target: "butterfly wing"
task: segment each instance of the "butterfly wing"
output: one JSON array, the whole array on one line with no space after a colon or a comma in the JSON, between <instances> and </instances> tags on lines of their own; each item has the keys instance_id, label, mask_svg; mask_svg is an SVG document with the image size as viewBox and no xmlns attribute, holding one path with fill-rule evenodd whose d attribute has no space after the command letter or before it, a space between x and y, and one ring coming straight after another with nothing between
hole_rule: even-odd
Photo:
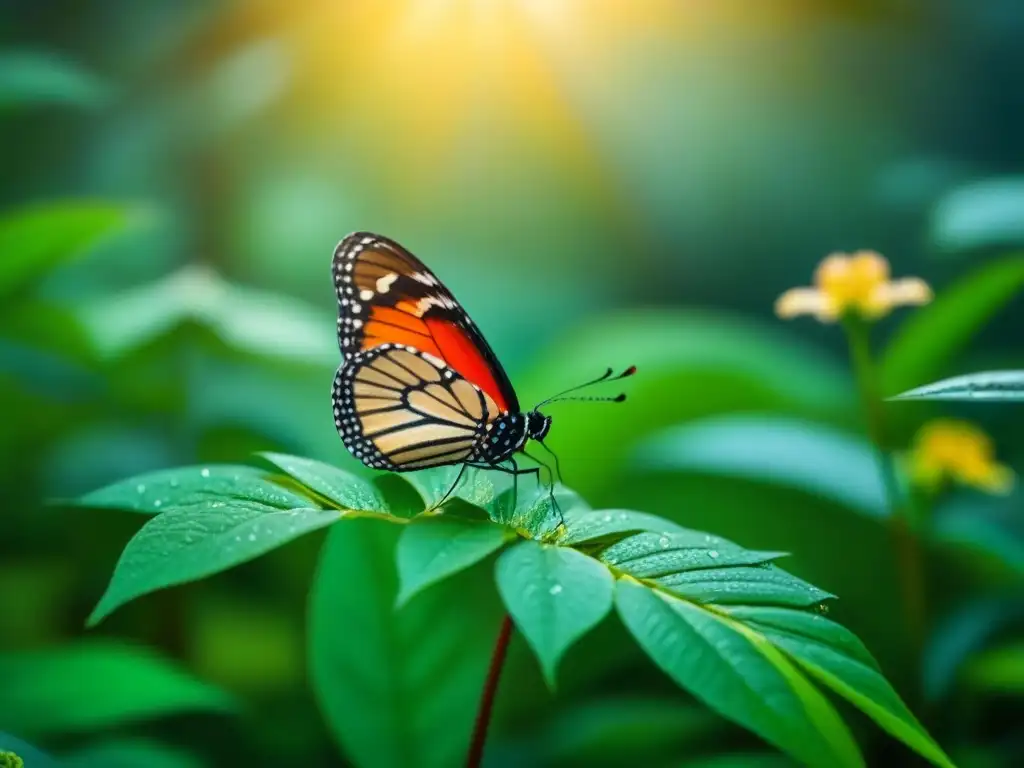
<instances>
[{"instance_id":1,"label":"butterfly wing","mask_svg":"<svg viewBox=\"0 0 1024 768\"><path fill-rule=\"evenodd\" d=\"M387 343L407 345L436 358L487 394L500 410L517 414L519 406L515 392L502 366L475 324L452 294L426 266L399 244L385 237L365 232L349 234L336 248L332 266L335 287L339 303L338 331L339 343L344 360Z\"/></svg>"},{"instance_id":2,"label":"butterfly wing","mask_svg":"<svg viewBox=\"0 0 1024 768\"><path fill-rule=\"evenodd\" d=\"M370 467L394 471L407 471L473 460L480 451L491 423L502 414L493 398L432 355L407 346L383 343L364 351L352 353L336 375L333 391L335 423L345 445L357 458Z\"/></svg>"}]
</instances>

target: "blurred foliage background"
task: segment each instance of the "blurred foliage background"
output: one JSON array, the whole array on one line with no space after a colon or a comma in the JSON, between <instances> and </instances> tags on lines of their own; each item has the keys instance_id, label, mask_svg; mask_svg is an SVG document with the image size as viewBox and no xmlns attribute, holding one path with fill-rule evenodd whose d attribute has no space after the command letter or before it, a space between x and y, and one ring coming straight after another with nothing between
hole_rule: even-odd
<instances>
[{"instance_id":1,"label":"blurred foliage background","mask_svg":"<svg viewBox=\"0 0 1024 768\"><path fill-rule=\"evenodd\" d=\"M880 495L838 329L809 321L784 325L771 314L778 293L806 282L826 252L871 247L889 256L896 274L924 276L940 299L904 326L905 312L884 321L877 339L906 332L884 369L889 394L964 370L1024 367L1024 269L1012 250L1024 246L1024 10L1016 0L669 1L493 0L82 2L11 0L0 11L0 124L5 172L0 180L0 489L0 728L81 765L397 764L364 745L338 747L316 706L305 672L305 610L321 537L317 533L223 576L147 597L89 633L82 628L137 517L48 505L134 473L173 465L241 461L258 449L308 455L361 472L335 435L327 392L338 360L328 266L334 245L352 229L379 231L407 245L446 281L490 339L527 404L612 366L639 365L626 406L558 405L552 436L569 484L596 506L641 508L759 549L792 551L784 567L841 597L832 614L860 635L913 707L960 765L999 766L1024 762L1024 499L956 491L935 509L929 542L929 640L921 658L908 641ZM557 694L549 693L522 642L514 639L489 757L493 765L786 765L768 747L678 693L609 620L569 658ZM891 407L897 449L931 415L966 416L993 435L1002 461L1024 470L1024 409L927 404ZM477 629L459 638L466 656L484 662L500 615L493 588L479 589ZM852 718L871 763L908 756L866 721ZM391 597L371 594L351 604L353 639ZM352 640L367 667L387 668L403 650ZM451 694L475 702L480 679L469 673ZM405 690L402 707L426 707L430 694ZM383 706L367 692L366 718Z\"/></svg>"}]
</instances>

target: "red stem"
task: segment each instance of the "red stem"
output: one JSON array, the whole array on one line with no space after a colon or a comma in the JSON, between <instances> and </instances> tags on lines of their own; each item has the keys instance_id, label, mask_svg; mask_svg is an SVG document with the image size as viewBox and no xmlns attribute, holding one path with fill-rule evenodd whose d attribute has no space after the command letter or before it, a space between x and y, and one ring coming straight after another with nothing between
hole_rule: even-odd
<instances>
[{"instance_id":1,"label":"red stem","mask_svg":"<svg viewBox=\"0 0 1024 768\"><path fill-rule=\"evenodd\" d=\"M466 764L467 768L479 768L482 759L487 733L497 689L513 628L511 617L507 613L503 619L491 660L478 711Z\"/></svg>"}]
</instances>

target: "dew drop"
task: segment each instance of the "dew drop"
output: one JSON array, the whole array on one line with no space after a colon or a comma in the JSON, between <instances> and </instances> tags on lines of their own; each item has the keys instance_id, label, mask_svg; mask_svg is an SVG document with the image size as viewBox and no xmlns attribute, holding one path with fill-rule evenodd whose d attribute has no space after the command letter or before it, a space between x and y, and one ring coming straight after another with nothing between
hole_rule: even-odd
<instances>
[{"instance_id":1,"label":"dew drop","mask_svg":"<svg viewBox=\"0 0 1024 768\"><path fill-rule=\"evenodd\" d=\"M146 488L145 484L139 484L136 489L139 494L141 494L145 493L146 489Z\"/></svg>"},{"instance_id":2,"label":"dew drop","mask_svg":"<svg viewBox=\"0 0 1024 768\"><path fill-rule=\"evenodd\" d=\"M667 536L662 536L659 540L659 545L664 549L669 548L670 541Z\"/></svg>"},{"instance_id":3,"label":"dew drop","mask_svg":"<svg viewBox=\"0 0 1024 768\"><path fill-rule=\"evenodd\" d=\"M719 556L719 552L716 550L710 550L708 553L709 557L713 559L717 559Z\"/></svg>"},{"instance_id":4,"label":"dew drop","mask_svg":"<svg viewBox=\"0 0 1024 768\"><path fill-rule=\"evenodd\" d=\"M178 488L180 484L180 481L176 478L172 478L169 482L170 487L174 488Z\"/></svg>"},{"instance_id":5,"label":"dew drop","mask_svg":"<svg viewBox=\"0 0 1024 768\"><path fill-rule=\"evenodd\" d=\"M605 522L611 522L612 520L612 516L610 513L604 515L603 520Z\"/></svg>"},{"instance_id":6,"label":"dew drop","mask_svg":"<svg viewBox=\"0 0 1024 768\"><path fill-rule=\"evenodd\" d=\"M562 592L563 587L559 584L554 584L549 590L550 595L556 595Z\"/></svg>"},{"instance_id":7,"label":"dew drop","mask_svg":"<svg viewBox=\"0 0 1024 768\"><path fill-rule=\"evenodd\" d=\"M626 520L628 517L627 513L624 512L619 514L619 519L622 520Z\"/></svg>"},{"instance_id":8,"label":"dew drop","mask_svg":"<svg viewBox=\"0 0 1024 768\"><path fill-rule=\"evenodd\" d=\"M200 473L203 478L209 478L210 476L210 472L209 468L203 468Z\"/></svg>"},{"instance_id":9,"label":"dew drop","mask_svg":"<svg viewBox=\"0 0 1024 768\"><path fill-rule=\"evenodd\" d=\"M156 509L162 506L162 502L160 499L156 499L155 501L154 499L153 505Z\"/></svg>"},{"instance_id":10,"label":"dew drop","mask_svg":"<svg viewBox=\"0 0 1024 768\"><path fill-rule=\"evenodd\" d=\"M257 537L255 533L250 533L248 536L248 540L251 542L255 542Z\"/></svg>"}]
</instances>

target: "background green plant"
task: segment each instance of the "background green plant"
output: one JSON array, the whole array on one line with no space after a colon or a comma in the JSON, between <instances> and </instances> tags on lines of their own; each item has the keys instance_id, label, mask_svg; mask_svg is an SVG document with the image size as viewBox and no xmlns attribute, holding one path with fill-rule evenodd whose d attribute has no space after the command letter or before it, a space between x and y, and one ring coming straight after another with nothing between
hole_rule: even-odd
<instances>
[{"instance_id":1,"label":"background green plant","mask_svg":"<svg viewBox=\"0 0 1024 768\"><path fill-rule=\"evenodd\" d=\"M4 12L6 52L0 58L0 125L6 150L0 241L0 440L4 501L0 524L0 645L5 663L30 659L67 706L39 708L39 723L26 729L24 700L3 699L0 728L68 763L212 765L269 760L374 765L372 749L335 741L304 673L307 595L327 532L322 529L212 578L148 595L84 630L121 551L148 516L43 504L163 467L236 464L258 450L307 455L359 474L335 435L325 395L337 356L326 259L338 238L356 228L377 229L410 245L451 285L492 341L527 404L614 364L641 366L622 408L561 407L551 436L572 487L597 508L641 509L760 551L790 551L785 570L839 597L828 615L860 637L905 699L923 682L927 706L914 708L959 766L1020 763L1020 585L1024 570L1020 493L998 500L961 490L939 500L925 545L930 583L930 632L923 658L909 657L894 566L840 335L810 323L784 328L769 315L776 294L806 280L816 259L835 248L877 247L904 273L924 276L938 291L937 303L879 327L886 396L954 375L1021 368L1019 129L1018 4L852 1L804 7L773 1L755 13L722 4L671 19L646 10L648 23L554 47L550 75L573 120L502 98L506 71L469 66L485 82L451 146L427 148L424 105L371 78L383 101L354 110L349 36L359 29L344 3L162 4L96 0L85 5L21 3ZM564 659L554 695L522 636L513 640L488 754L498 763L779 765L772 748L681 693L611 619L583 637ZM453 696L476 692L501 605L485 565L409 596L408 609L443 611L445 589L472 602L489 629L457 638L471 671L452 675ZM994 436L1003 461L1022 471L1021 407L921 400L887 405L896 448L928 417L951 412L979 422ZM389 646L347 635L354 653L376 652L378 674L421 651L419 637L441 622L420 618ZM906 756L896 741L839 704L869 763ZM394 576L391 541L372 541L358 550L384 586ZM122 697L95 682L101 672L168 698ZM400 63L425 95L444 93L422 62ZM396 536L397 527L350 520L352 537ZM399 587L350 608L366 617ZM339 713L363 710L359 699L333 703ZM409 499L402 483L380 492ZM95 708L105 719L73 722Z\"/></svg>"}]
</instances>

